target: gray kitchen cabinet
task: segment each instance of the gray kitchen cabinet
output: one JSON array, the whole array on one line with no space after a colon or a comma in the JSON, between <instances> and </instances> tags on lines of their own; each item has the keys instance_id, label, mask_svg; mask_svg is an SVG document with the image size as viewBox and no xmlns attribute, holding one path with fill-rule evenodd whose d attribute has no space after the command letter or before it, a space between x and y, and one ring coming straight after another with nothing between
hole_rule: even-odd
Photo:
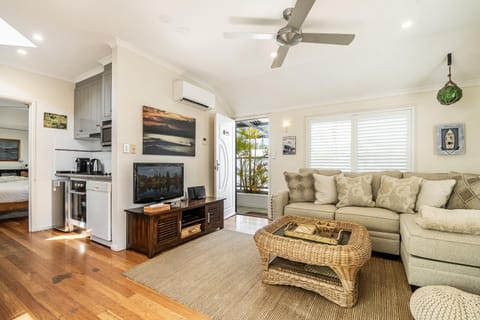
<instances>
[{"instance_id":1,"label":"gray kitchen cabinet","mask_svg":"<svg viewBox=\"0 0 480 320\"><path fill-rule=\"evenodd\" d=\"M103 76L103 110L102 108L103 114L103 120L111 120L112 110L112 64L109 64L105 66Z\"/></svg>"},{"instance_id":2,"label":"gray kitchen cabinet","mask_svg":"<svg viewBox=\"0 0 480 320\"><path fill-rule=\"evenodd\" d=\"M101 123L103 119L103 75L99 74L77 83L75 87L74 100L74 137L78 139L83 139L100 138Z\"/></svg>"}]
</instances>

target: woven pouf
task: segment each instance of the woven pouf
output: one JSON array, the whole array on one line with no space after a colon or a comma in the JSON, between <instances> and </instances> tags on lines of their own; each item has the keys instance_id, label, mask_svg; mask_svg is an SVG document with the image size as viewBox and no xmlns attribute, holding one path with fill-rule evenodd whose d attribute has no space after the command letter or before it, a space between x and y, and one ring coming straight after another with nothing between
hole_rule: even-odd
<instances>
[{"instance_id":1,"label":"woven pouf","mask_svg":"<svg viewBox=\"0 0 480 320\"><path fill-rule=\"evenodd\" d=\"M447 286L427 286L417 289L412 295L410 301L410 310L415 320L480 320L480 296L472 294Z\"/></svg>"}]
</instances>

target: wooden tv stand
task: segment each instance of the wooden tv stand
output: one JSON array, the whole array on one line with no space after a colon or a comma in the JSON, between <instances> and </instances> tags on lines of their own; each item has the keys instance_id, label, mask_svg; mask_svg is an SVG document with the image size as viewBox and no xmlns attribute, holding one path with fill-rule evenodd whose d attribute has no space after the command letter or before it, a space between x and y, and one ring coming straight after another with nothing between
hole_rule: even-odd
<instances>
[{"instance_id":1,"label":"wooden tv stand","mask_svg":"<svg viewBox=\"0 0 480 320\"><path fill-rule=\"evenodd\" d=\"M214 231L224 228L224 213L223 198L207 197L206 199L200 200L191 200L181 201L179 206L173 207L169 210L152 213L145 213L143 207L129 209L125 209L127 216L127 249L131 249L145 254L150 258L160 252Z\"/></svg>"}]
</instances>

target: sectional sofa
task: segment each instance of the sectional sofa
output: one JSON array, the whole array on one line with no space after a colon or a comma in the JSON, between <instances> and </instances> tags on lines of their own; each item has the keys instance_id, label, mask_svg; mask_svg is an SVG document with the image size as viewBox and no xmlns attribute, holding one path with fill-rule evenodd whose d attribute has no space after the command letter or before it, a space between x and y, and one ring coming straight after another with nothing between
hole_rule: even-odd
<instances>
[{"instance_id":1,"label":"sectional sofa","mask_svg":"<svg viewBox=\"0 0 480 320\"><path fill-rule=\"evenodd\" d=\"M480 209L480 174L440 173L403 173L399 171L391 171L360 173L342 173L337 170L323 170L303 168L296 173L284 173L290 190L278 192L272 195L271 202L270 218L274 219L284 215L298 215L333 220L349 221L364 225L369 230L373 251L397 255L401 255L409 283L416 286L437 285L449 285L471 292L480 294L480 232L475 232L480 225L480 212L473 210L454 210L458 209ZM424 198L428 183L436 181L443 185L454 180L449 191L441 190L447 197L444 203L436 206L445 207L451 210L437 209L449 213L464 212L468 217L467 227L471 227L468 233L459 232L447 225L448 233L441 228L422 225L422 216L417 213L418 207L398 209L401 213L390 208L396 208L393 203L385 202L385 194L378 198L381 188L382 181L386 186L388 180L401 183L408 180L415 182L418 186L417 190L408 186L408 192L415 193L417 203ZM342 200L330 203L318 202L314 177L335 177L339 189L338 178L340 177L348 179L369 176L371 191L371 201L362 206L354 205L339 205ZM425 211L431 207L425 206ZM477 215L467 215L473 212Z\"/></svg>"}]
</instances>

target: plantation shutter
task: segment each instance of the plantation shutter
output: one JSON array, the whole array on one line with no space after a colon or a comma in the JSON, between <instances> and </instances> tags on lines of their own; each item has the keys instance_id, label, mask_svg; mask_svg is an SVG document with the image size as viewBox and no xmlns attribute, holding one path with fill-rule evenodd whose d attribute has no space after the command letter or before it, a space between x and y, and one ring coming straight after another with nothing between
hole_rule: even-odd
<instances>
[{"instance_id":1,"label":"plantation shutter","mask_svg":"<svg viewBox=\"0 0 480 320\"><path fill-rule=\"evenodd\" d=\"M351 119L346 120L326 121L311 120L310 125L310 131L309 135L310 139L310 144L309 148L310 152L309 162L309 166L313 168L328 169L339 169L343 171L351 171Z\"/></svg>"},{"instance_id":2,"label":"plantation shutter","mask_svg":"<svg viewBox=\"0 0 480 320\"><path fill-rule=\"evenodd\" d=\"M406 171L410 170L410 110L404 110L395 112L368 114L359 114L354 117L356 124L356 162L355 171L366 171L395 170Z\"/></svg>"},{"instance_id":3,"label":"plantation shutter","mask_svg":"<svg viewBox=\"0 0 480 320\"><path fill-rule=\"evenodd\" d=\"M389 170L412 171L412 156L411 119L412 109L404 109L385 112L373 112L348 115L341 118L331 119L313 118L309 119L307 133L309 142L308 146L307 163L308 167L323 169L339 169L343 171L374 171Z\"/></svg>"}]
</instances>

